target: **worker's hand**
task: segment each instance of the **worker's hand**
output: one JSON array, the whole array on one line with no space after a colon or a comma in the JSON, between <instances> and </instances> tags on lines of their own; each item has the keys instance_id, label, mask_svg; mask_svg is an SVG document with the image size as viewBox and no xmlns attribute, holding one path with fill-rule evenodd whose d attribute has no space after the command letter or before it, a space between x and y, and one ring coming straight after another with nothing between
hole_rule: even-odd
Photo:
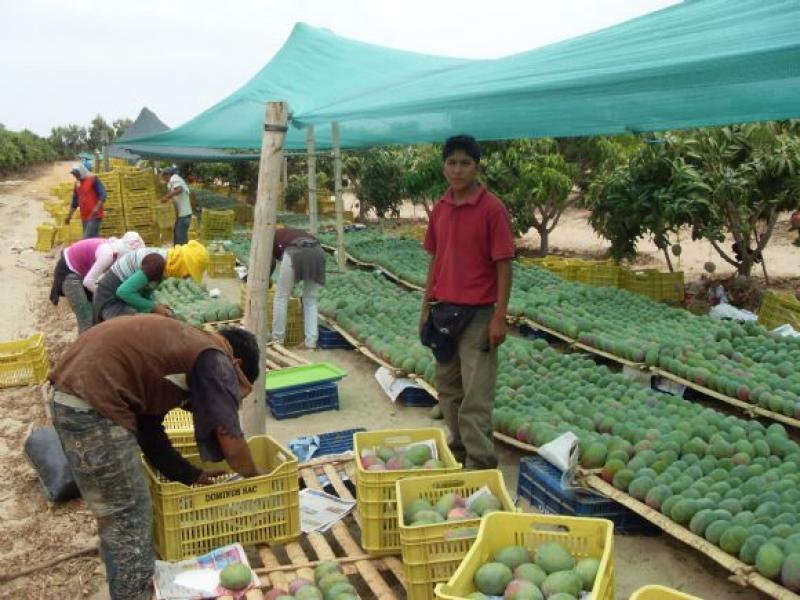
<instances>
[{"instance_id":1,"label":"worker's hand","mask_svg":"<svg viewBox=\"0 0 800 600\"><path fill-rule=\"evenodd\" d=\"M164 196L160 198L160 203L166 203L168 199L166 196Z\"/></svg>"},{"instance_id":2,"label":"worker's hand","mask_svg":"<svg viewBox=\"0 0 800 600\"><path fill-rule=\"evenodd\" d=\"M156 303L153 308L153 313L168 317L173 317L174 313L170 307L164 304Z\"/></svg>"},{"instance_id":3,"label":"worker's hand","mask_svg":"<svg viewBox=\"0 0 800 600\"><path fill-rule=\"evenodd\" d=\"M203 471L200 475L195 482L195 484L202 485L206 485L214 483L213 479L225 475L229 472L222 470L217 470L215 471Z\"/></svg>"},{"instance_id":4,"label":"worker's hand","mask_svg":"<svg viewBox=\"0 0 800 600\"><path fill-rule=\"evenodd\" d=\"M71 220L71 215L67 215L64 221L65 225L69 225Z\"/></svg>"},{"instance_id":5,"label":"worker's hand","mask_svg":"<svg viewBox=\"0 0 800 600\"><path fill-rule=\"evenodd\" d=\"M489 329L489 341L490 349L494 349L500 346L505 340L507 332L507 323L504 315L498 313L495 314L490 322Z\"/></svg>"}]
</instances>

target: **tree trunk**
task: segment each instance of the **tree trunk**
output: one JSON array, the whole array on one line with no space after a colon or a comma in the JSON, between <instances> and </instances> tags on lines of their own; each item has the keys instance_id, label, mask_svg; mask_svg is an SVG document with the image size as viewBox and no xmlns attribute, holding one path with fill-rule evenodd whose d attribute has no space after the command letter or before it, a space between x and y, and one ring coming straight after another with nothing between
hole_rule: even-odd
<instances>
[{"instance_id":1,"label":"tree trunk","mask_svg":"<svg viewBox=\"0 0 800 600\"><path fill-rule=\"evenodd\" d=\"M541 228L537 228L537 232L539 233L540 237L540 246L539 251L541 256L546 256L549 251L549 232L547 226L542 226Z\"/></svg>"},{"instance_id":2,"label":"tree trunk","mask_svg":"<svg viewBox=\"0 0 800 600\"><path fill-rule=\"evenodd\" d=\"M669 250L666 246L662 248L662 249L668 268L671 273L675 271L674 270L672 262L669 255Z\"/></svg>"},{"instance_id":3,"label":"tree trunk","mask_svg":"<svg viewBox=\"0 0 800 600\"><path fill-rule=\"evenodd\" d=\"M426 200L422 202L423 207L427 217L428 221L430 221L432 214L432 209L427 200ZM800 233L798 237L800 238Z\"/></svg>"}]
</instances>

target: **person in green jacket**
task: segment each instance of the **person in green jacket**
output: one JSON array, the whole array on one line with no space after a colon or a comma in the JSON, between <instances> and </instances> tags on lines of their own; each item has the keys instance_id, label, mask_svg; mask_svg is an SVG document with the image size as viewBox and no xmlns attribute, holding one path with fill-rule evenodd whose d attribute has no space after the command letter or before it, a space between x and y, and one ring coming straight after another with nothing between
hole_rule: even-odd
<instances>
[{"instance_id":1,"label":"person in green jacket","mask_svg":"<svg viewBox=\"0 0 800 600\"><path fill-rule=\"evenodd\" d=\"M154 313L166 316L173 316L170 307L155 302L151 297L153 289L166 277L192 277L197 283L201 281L209 261L207 249L198 242L191 240L188 244L168 249L147 247L132 252L115 262L99 283L93 302L94 322L98 323L120 316L141 313Z\"/></svg>"}]
</instances>

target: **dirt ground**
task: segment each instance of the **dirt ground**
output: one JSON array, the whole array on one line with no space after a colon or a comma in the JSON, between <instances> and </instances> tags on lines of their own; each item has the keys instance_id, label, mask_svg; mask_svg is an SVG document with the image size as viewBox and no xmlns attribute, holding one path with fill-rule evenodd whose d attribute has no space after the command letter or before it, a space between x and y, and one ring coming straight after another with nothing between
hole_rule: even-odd
<instances>
[{"instance_id":1,"label":"dirt ground","mask_svg":"<svg viewBox=\"0 0 800 600\"><path fill-rule=\"evenodd\" d=\"M4 524L0 541L0 556L4 558L0 573L13 573L96 543L96 525L80 500L58 505L48 504L40 493L34 471L23 458L22 446L31 428L47 422L40 388L23 387L0 391L0 464L8 475L0 499L0 520ZM75 336L74 319L66 306L53 307L47 300L55 256L27 250L35 243L35 226L46 218L42 205L50 186L67 179L67 164L60 163L31 174L28 179L10 184L0 181L0 241L8 250L0 253L0 271L6 291L5 317L0 323L0 341L24 337L36 331L45 331L52 360L56 359ZM441 421L431 421L427 409L393 406L374 380L375 365L352 350L301 352L312 361L328 361L346 369L348 374L340 385L340 410L281 421L268 420L267 431L284 443L299 435L362 427L370 429L441 426ZM728 572L667 536L616 536L615 540L616 598L625 599L640 586L651 583L664 584L710 600L757 599L762 596L727 581ZM108 598L100 559L90 556L63 562L54 567L0 585L0 598ZM562 233L557 229L554 245L592 252L591 233L577 214L568 218ZM516 490L520 454L498 445L502 468L510 491ZM233 300L238 298L238 287L230 280L211 281ZM780 261L767 252L776 272ZM684 255L691 254L684 245Z\"/></svg>"}]
</instances>

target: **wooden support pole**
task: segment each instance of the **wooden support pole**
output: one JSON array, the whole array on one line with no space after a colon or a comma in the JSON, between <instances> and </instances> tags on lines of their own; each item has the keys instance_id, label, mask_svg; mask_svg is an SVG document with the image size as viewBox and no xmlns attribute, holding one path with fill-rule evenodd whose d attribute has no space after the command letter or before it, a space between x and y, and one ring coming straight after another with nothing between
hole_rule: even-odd
<instances>
[{"instance_id":1,"label":"wooden support pole","mask_svg":"<svg viewBox=\"0 0 800 600\"><path fill-rule=\"evenodd\" d=\"M288 105L284 102L267 102L266 113L259 168L256 202L254 212L254 223L247 282L244 324L257 338L261 356L260 364L264 364L268 327L271 331L271 324L266 323L267 295L278 204L283 147L288 119ZM241 423L246 436L262 434L266 432L266 414L264 376L265 369L262 367L252 393L241 404Z\"/></svg>"},{"instance_id":2,"label":"wooden support pole","mask_svg":"<svg viewBox=\"0 0 800 600\"><path fill-rule=\"evenodd\" d=\"M94 152L94 156L93 169L94 173L100 173L101 171L100 155L99 150L95 150Z\"/></svg>"},{"instance_id":3,"label":"wooden support pole","mask_svg":"<svg viewBox=\"0 0 800 600\"><path fill-rule=\"evenodd\" d=\"M110 172L110 159L108 150L109 146L109 139L106 133L103 138L103 172Z\"/></svg>"},{"instance_id":4,"label":"wooden support pole","mask_svg":"<svg viewBox=\"0 0 800 600\"><path fill-rule=\"evenodd\" d=\"M314 129L311 125L306 131L307 154L308 172L307 181L308 179L308 202L310 225L310 232L315 235L318 233L318 201L316 183L316 171L315 138Z\"/></svg>"},{"instance_id":5,"label":"wooden support pole","mask_svg":"<svg viewBox=\"0 0 800 600\"><path fill-rule=\"evenodd\" d=\"M335 207L337 238L337 259L339 270L345 271L346 257L344 240L343 211L342 182L342 164L340 147L339 124L334 121L331 126L332 128L332 139L334 166L334 179Z\"/></svg>"}]
</instances>

